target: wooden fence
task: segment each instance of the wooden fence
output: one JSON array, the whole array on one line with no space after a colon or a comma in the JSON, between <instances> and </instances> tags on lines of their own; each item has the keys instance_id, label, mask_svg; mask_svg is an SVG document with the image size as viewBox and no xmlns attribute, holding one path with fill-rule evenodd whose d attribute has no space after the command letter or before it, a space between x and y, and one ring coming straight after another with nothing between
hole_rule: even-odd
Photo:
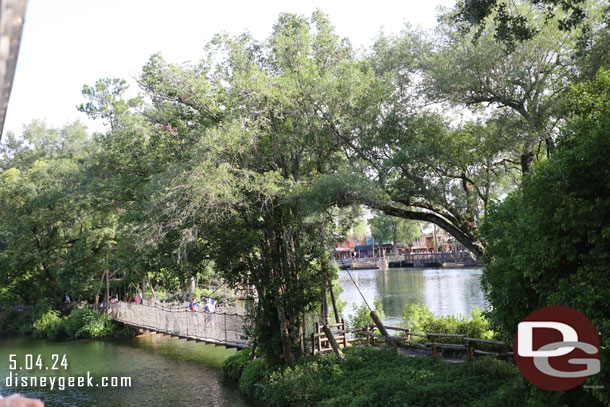
<instances>
[{"instance_id":1,"label":"wooden fence","mask_svg":"<svg viewBox=\"0 0 610 407\"><path fill-rule=\"evenodd\" d=\"M423 334L412 332L408 329L397 327L386 326L385 330L401 332L401 336L386 336L374 332L379 329L373 324L360 329L345 329L344 324L332 324L330 328L337 328L332 333L341 348L347 347L351 344L360 344L370 346L383 345L392 346L398 353L401 349L414 350L426 354L430 354L435 359L447 351L464 354L468 360L472 360L476 356L491 356L512 361L513 353L506 342L475 338L471 338L461 334L427 333ZM318 333L312 334L312 354L333 350L324 332L320 329ZM499 351L493 351L477 349L482 344L486 344L490 347L497 347ZM439 338L451 338L463 343L449 343L439 342ZM414 337L424 338L427 340L423 343L413 341ZM354 336L348 338L350 334Z\"/></svg>"}]
</instances>

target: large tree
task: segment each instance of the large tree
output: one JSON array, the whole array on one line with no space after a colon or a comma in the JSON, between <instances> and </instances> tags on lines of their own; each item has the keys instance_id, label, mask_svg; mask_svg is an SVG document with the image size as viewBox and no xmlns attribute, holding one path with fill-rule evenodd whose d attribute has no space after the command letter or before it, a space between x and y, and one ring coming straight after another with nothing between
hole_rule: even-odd
<instances>
[{"instance_id":1,"label":"large tree","mask_svg":"<svg viewBox=\"0 0 610 407\"><path fill-rule=\"evenodd\" d=\"M96 291L97 283L105 267L106 257L115 235L116 219L112 213L98 210L95 196L90 193L87 171L88 153L86 147L92 144L83 127L78 122L59 129L50 128L39 122L34 122L26 128L23 140L17 141L10 135L4 148L3 163L5 169L0 174L0 203L3 209L0 215L0 278L3 288L0 294L0 301L11 303L17 301L34 304L45 298L56 304L64 294L68 293L74 297L91 297Z\"/></svg>"},{"instance_id":2,"label":"large tree","mask_svg":"<svg viewBox=\"0 0 610 407\"><path fill-rule=\"evenodd\" d=\"M420 230L418 224L404 219L386 215L383 213L377 213L374 217L368 220L373 238L379 243L390 242L395 246L399 243L408 243L420 236Z\"/></svg>"},{"instance_id":3,"label":"large tree","mask_svg":"<svg viewBox=\"0 0 610 407\"><path fill-rule=\"evenodd\" d=\"M610 253L610 231L607 220L610 216L610 164L610 72L601 72L594 81L575 87L568 97L568 111L575 116L568 122L559 141L557 151L549 160L537 164L519 187L491 211L483 228L487 250L483 284L493 309L489 314L508 340L512 338L519 322L536 309L548 305L567 305L579 310L589 318L600 334L602 372L592 378L595 383L606 384L610 377L609 361L610 331L610 287L607 276ZM591 390L602 400L610 403L610 392L602 386L602 390Z\"/></svg>"},{"instance_id":4,"label":"large tree","mask_svg":"<svg viewBox=\"0 0 610 407\"><path fill-rule=\"evenodd\" d=\"M424 40L420 32L408 29L397 37L381 37L360 68L368 73L369 84L361 98L362 104L353 106L350 120L337 120L323 113L338 139L344 142L350 165L343 172L343 184L328 179L324 185L326 189L336 188L338 204L360 203L394 216L435 223L451 234L477 256L485 251L479 235L479 225L489 203L501 197L517 185L522 174L528 171L535 160L547 158L552 153L559 123L563 120L562 99L571 81L584 79L589 65L583 57L581 45L583 27L562 31L555 25L542 23L543 15L532 7L523 5L540 29L537 36L518 43L511 51L493 37L497 22L487 21L475 41L475 34L463 31L448 13L442 16L434 40ZM452 114L465 114L468 120L459 122L440 112L440 108ZM597 14L588 19L592 24L601 17Z\"/></svg>"},{"instance_id":5,"label":"large tree","mask_svg":"<svg viewBox=\"0 0 610 407\"><path fill-rule=\"evenodd\" d=\"M208 45L208 56L198 64L181 66L166 63L160 56L153 56L138 79L152 102L144 113L159 140L165 140L171 146L189 146L180 160L169 161L165 170L153 176L151 182L160 187L152 194L147 242L157 242L179 232L173 239L183 256L197 243L233 287L255 286L256 295L251 312L254 324L250 332L259 350L270 357L290 361L303 352L302 333L305 312L320 303L336 271L329 264L328 248L350 227L351 211L333 208L308 199L312 184L323 175L336 173L344 164L343 144L334 137L331 124L320 113L341 117L358 98L364 73L360 70L349 43L336 35L325 16L316 11L310 19L288 14L281 15L270 38L261 44L244 35L238 37L218 36Z\"/></svg>"}]
</instances>

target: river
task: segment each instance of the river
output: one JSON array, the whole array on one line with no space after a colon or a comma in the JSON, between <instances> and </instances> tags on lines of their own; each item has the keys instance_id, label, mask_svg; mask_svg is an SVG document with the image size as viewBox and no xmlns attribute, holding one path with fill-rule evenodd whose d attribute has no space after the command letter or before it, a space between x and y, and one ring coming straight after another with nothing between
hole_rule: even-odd
<instances>
[{"instance_id":1,"label":"river","mask_svg":"<svg viewBox=\"0 0 610 407\"><path fill-rule=\"evenodd\" d=\"M236 351L157 335L142 335L133 339L93 341L50 341L25 337L0 339L0 391L4 394L18 392L43 399L47 406L78 407L163 406L187 407L200 406L212 407L247 406L248 402L240 395L236 385L224 383L220 373L221 362ZM481 269L463 268L403 268L384 272L380 270L363 270L351 271L352 276L368 302L372 304L375 297L381 297L386 316L384 323L392 326L400 323L402 310L405 304L421 303L438 315L459 314L467 315L477 307L484 309L487 305L480 286ZM40 388L6 388L6 378L10 373L9 354L16 354L17 364L12 375L63 376L85 376L89 371L97 384L102 376L131 378L131 387L107 388L101 387L51 390ZM339 280L343 290L339 298L347 303L345 314L353 314L352 304L362 304L363 300L347 272L340 271ZM67 370L60 369L51 373L45 368L52 367L52 354L66 355ZM33 366L39 354L43 357L42 370L36 367L31 371L26 371L25 354L33 355Z\"/></svg>"},{"instance_id":2,"label":"river","mask_svg":"<svg viewBox=\"0 0 610 407\"><path fill-rule=\"evenodd\" d=\"M405 304L424 304L433 312L438 315L461 314L467 316L476 308L486 309L488 305L480 284L481 268L392 268L385 272L378 270L355 270L348 272L342 269L339 273L339 282L343 290L339 298L346 303L345 313L350 317L353 313L353 304L359 305L364 302L349 274L350 273L371 307L376 296L381 298L385 314L384 322L390 326L396 326L402 322L402 310Z\"/></svg>"},{"instance_id":3,"label":"river","mask_svg":"<svg viewBox=\"0 0 610 407\"><path fill-rule=\"evenodd\" d=\"M165 406L188 407L199 406L214 407L245 406L249 405L235 385L224 383L220 373L220 367L224 359L233 354L234 350L156 335L143 335L132 339L116 340L49 341L24 337L0 340L0 392L5 395L16 392L43 399L48 407L88 407ZM131 387L115 388L77 388L52 391L40 388L6 388L6 379L9 374L47 376L86 376L88 370L96 385L102 376L115 377L131 377ZM26 354L33 355L33 370L26 372ZM10 371L9 354L16 354L17 367ZM60 370L52 371L54 354L59 355L57 366ZM42 356L42 370L35 366L38 354ZM60 366L62 356L66 354L67 370Z\"/></svg>"}]
</instances>

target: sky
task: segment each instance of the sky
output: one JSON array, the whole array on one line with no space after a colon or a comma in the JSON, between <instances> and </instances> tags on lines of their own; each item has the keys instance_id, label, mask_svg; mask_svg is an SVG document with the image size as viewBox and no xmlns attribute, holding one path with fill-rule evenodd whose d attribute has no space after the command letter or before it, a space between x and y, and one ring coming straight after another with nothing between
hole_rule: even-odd
<instances>
[{"instance_id":1,"label":"sky","mask_svg":"<svg viewBox=\"0 0 610 407\"><path fill-rule=\"evenodd\" d=\"M270 35L273 24L281 12L289 12L309 16L316 8L327 14L340 36L349 38L354 46L361 48L370 46L382 29L387 34L401 32L406 23L426 29L435 25L438 6L452 6L456 0L431 0L427 1L401 0L378 0L374 1L346 0L307 1L283 0L262 1L204 0L28 0L19 56L3 133L10 131L20 135L23 125L34 119L45 120L49 126L59 127L78 119L86 123L90 130L103 131L102 123L90 121L84 114L77 111L76 106L84 101L81 92L83 85L92 85L100 78L117 77L129 80L132 87L136 87L133 79L152 54L159 53L169 62L176 63L199 60L203 55L203 46L216 33L239 34L247 30L258 40L263 40Z\"/></svg>"}]
</instances>

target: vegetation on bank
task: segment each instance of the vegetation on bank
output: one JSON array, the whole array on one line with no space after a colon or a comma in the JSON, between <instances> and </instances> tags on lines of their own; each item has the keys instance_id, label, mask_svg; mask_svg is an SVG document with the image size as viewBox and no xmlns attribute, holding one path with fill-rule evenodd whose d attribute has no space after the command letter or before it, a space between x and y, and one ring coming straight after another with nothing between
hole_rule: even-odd
<instances>
[{"instance_id":1,"label":"vegetation on bank","mask_svg":"<svg viewBox=\"0 0 610 407\"><path fill-rule=\"evenodd\" d=\"M30 334L37 338L60 339L66 338L79 339L96 339L112 337L126 337L131 335L130 331L121 324L113 320L110 315L98 312L88 307L77 306L71 309L69 313L63 314L60 311L40 306L29 312L22 312L12 309L5 312L0 316L0 332L11 332L21 334Z\"/></svg>"},{"instance_id":2,"label":"vegetation on bank","mask_svg":"<svg viewBox=\"0 0 610 407\"><path fill-rule=\"evenodd\" d=\"M240 390L245 394L270 406L291 406L295 407L340 406L360 407L369 406L425 406L436 405L481 407L508 406L522 406L527 404L528 390L524 380L514 365L491 359L484 359L471 363L451 364L426 358L398 355L392 350L364 347L345 348L345 360L341 364L333 353L319 354L313 357L299 359L293 366L277 367L261 357L252 361L248 351L239 352L225 361L222 370L224 376L234 380L238 377Z\"/></svg>"},{"instance_id":3,"label":"vegetation on bank","mask_svg":"<svg viewBox=\"0 0 610 407\"><path fill-rule=\"evenodd\" d=\"M608 38L607 1L591 1L585 24L574 30L561 30L558 19L525 0L514 7L528 17L538 34L509 48L496 40L498 22L488 18L476 33L467 31L447 10L430 36L408 27L397 36L380 36L371 48L362 53L337 35L328 18L317 10L310 18L282 13L268 38L260 43L247 34L235 37L220 34L207 44L202 62L175 65L154 54L137 77L143 94L130 100L124 79L103 79L83 89L81 111L106 123L108 131L91 135L79 122L56 130L36 121L25 127L22 138L10 134L0 147L0 307L51 301L51 308L59 309L63 295L94 300L105 282L129 290L142 285L182 297L202 280L223 279L231 289L247 289L251 296L248 332L261 356L240 375L248 395L258 389L268 362L274 364L278 384L285 375L298 381L302 340L299 328L309 312L318 310L337 271L330 265L328 249L343 239L365 208L403 219L436 223L476 255L485 255L484 285L493 310L488 314L491 328L457 320L431 321L422 313L422 329L492 330L508 340L514 336L517 323L538 307L550 304L570 305L586 314L600 331L602 371L590 381L603 387L546 395L565 405L594 396L610 406L610 345L609 214L610 94ZM87 314L63 316L40 306L21 327L48 336L96 335L109 331L106 318ZM325 375L349 376L344 367L319 356ZM382 389L401 380L385 376L379 365L372 375ZM471 110L473 120L457 120L459 113ZM403 229L392 220L392 241ZM261 390L261 399L284 396Z\"/></svg>"},{"instance_id":4,"label":"vegetation on bank","mask_svg":"<svg viewBox=\"0 0 610 407\"><path fill-rule=\"evenodd\" d=\"M459 314L455 314L444 316L437 316L423 304L408 304L403 308L402 315L402 326L416 333L464 334L468 337L491 340L499 339L497 333L493 330L489 321L480 309L473 310L469 318ZM441 343L449 343L464 344L463 340L455 337L436 337L433 341ZM481 350L499 351L498 345L480 344L476 347ZM410 339L415 342L427 342L427 338L415 337L415 336Z\"/></svg>"}]
</instances>

